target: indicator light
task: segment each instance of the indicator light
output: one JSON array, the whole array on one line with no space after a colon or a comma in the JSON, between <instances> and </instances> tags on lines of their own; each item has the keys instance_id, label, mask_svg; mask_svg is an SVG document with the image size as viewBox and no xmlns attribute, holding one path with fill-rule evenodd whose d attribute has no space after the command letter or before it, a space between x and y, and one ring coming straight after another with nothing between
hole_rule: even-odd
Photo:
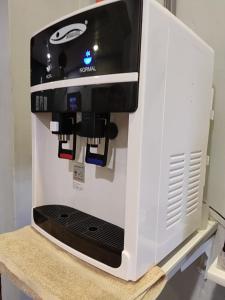
<instances>
[{"instance_id":1,"label":"indicator light","mask_svg":"<svg viewBox=\"0 0 225 300\"><path fill-rule=\"evenodd\" d=\"M99 49L99 47L96 43L93 47L94 52L95 51L98 51Z\"/></svg>"},{"instance_id":2,"label":"indicator light","mask_svg":"<svg viewBox=\"0 0 225 300\"><path fill-rule=\"evenodd\" d=\"M85 65L90 65L93 59L91 55L90 49L89 51L88 49L85 54L85 56L83 60Z\"/></svg>"}]
</instances>

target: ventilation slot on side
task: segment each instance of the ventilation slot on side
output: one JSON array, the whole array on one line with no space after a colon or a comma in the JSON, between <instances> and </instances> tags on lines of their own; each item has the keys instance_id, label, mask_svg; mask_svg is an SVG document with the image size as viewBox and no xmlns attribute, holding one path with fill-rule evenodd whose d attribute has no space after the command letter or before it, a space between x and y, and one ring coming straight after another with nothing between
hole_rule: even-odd
<instances>
[{"instance_id":1,"label":"ventilation slot on side","mask_svg":"<svg viewBox=\"0 0 225 300\"><path fill-rule=\"evenodd\" d=\"M190 215L196 211L197 211L199 203L200 183L201 170L202 156L202 151L196 151L191 153L190 157L189 174L188 183L187 196L186 215Z\"/></svg>"},{"instance_id":2,"label":"ventilation slot on side","mask_svg":"<svg viewBox=\"0 0 225 300\"><path fill-rule=\"evenodd\" d=\"M173 155L170 157L169 172L168 193L168 201L167 212L166 225L167 229L171 228L174 225L180 221L182 213L183 193L184 175L185 159L185 155L183 154L179 154L177 155Z\"/></svg>"}]
</instances>

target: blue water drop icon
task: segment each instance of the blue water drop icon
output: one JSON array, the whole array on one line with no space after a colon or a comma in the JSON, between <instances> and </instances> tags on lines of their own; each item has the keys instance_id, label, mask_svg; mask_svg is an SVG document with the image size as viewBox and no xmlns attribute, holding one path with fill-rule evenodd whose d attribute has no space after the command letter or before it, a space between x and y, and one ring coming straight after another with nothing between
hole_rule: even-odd
<instances>
[{"instance_id":1,"label":"blue water drop icon","mask_svg":"<svg viewBox=\"0 0 225 300\"><path fill-rule=\"evenodd\" d=\"M85 65L90 65L93 59L91 55L91 54L90 50L87 50L85 56L83 60L84 60Z\"/></svg>"}]
</instances>

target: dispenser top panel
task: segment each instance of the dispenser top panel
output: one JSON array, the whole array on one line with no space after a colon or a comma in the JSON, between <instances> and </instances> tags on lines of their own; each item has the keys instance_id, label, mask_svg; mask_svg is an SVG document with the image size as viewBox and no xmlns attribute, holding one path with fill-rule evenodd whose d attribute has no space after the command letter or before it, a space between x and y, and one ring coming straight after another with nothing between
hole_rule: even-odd
<instances>
[{"instance_id":1,"label":"dispenser top panel","mask_svg":"<svg viewBox=\"0 0 225 300\"><path fill-rule=\"evenodd\" d=\"M31 86L53 81L90 76L134 72L139 72L142 9L142 1L132 0L118 1L109 4L101 5L65 19L43 30L31 39Z\"/></svg>"}]
</instances>

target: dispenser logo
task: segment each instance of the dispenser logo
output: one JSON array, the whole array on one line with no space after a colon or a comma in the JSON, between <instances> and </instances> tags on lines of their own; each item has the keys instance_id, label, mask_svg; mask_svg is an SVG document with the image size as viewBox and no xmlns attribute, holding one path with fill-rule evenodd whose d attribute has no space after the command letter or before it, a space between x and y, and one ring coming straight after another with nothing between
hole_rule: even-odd
<instances>
[{"instance_id":1,"label":"dispenser logo","mask_svg":"<svg viewBox=\"0 0 225 300\"><path fill-rule=\"evenodd\" d=\"M88 21L85 21L85 24L81 23L72 24L67 26L63 27L55 32L50 38L50 40L49 40L51 44L61 44L66 43L75 39L84 34L87 29L87 27Z\"/></svg>"}]
</instances>

